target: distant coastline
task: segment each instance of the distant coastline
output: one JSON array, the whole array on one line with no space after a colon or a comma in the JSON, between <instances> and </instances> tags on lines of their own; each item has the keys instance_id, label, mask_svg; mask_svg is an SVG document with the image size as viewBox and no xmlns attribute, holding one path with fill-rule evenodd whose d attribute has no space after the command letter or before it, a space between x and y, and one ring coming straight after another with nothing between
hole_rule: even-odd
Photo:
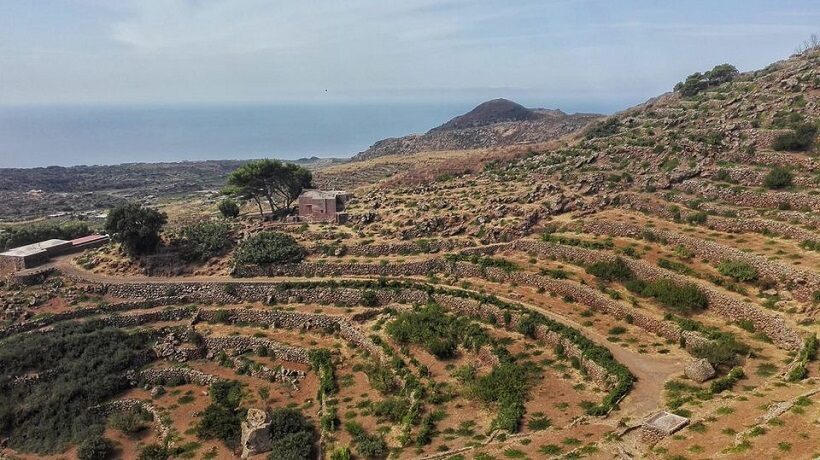
<instances>
[{"instance_id":1,"label":"distant coastline","mask_svg":"<svg viewBox=\"0 0 820 460\"><path fill-rule=\"evenodd\" d=\"M141 106L62 106L0 107L0 168L25 168L55 166L102 165L238 159L269 157L291 160L314 157L347 158L367 148L379 139L424 131L465 111L470 104L403 104L266 105Z\"/></svg>"}]
</instances>

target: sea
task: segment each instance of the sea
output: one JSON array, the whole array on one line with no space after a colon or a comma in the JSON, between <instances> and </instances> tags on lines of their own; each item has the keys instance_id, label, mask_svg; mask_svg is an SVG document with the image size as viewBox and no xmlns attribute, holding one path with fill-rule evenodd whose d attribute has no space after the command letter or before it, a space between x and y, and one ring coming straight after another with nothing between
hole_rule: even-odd
<instances>
[{"instance_id":1,"label":"sea","mask_svg":"<svg viewBox=\"0 0 820 460\"><path fill-rule=\"evenodd\" d=\"M118 164L140 162L171 162L188 160L269 158L294 159L316 156L346 158L364 150L378 140L426 131L472 108L473 104L329 104L134 106L46 106L0 107L0 168Z\"/></svg>"}]
</instances>

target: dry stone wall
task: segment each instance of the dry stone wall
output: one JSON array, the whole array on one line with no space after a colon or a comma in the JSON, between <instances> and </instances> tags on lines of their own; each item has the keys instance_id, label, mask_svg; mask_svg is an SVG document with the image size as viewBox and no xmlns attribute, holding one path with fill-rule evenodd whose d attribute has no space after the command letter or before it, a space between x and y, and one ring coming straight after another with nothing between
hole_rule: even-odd
<instances>
[{"instance_id":1,"label":"dry stone wall","mask_svg":"<svg viewBox=\"0 0 820 460\"><path fill-rule=\"evenodd\" d=\"M157 436L160 441L167 442L172 446L174 442L168 439L172 432L173 426L164 422L160 412L151 404L147 402L135 399L124 399L113 401L93 407L92 410L106 417L114 413L120 412L131 411L141 409L151 414L157 429Z\"/></svg>"},{"instance_id":2,"label":"dry stone wall","mask_svg":"<svg viewBox=\"0 0 820 460\"><path fill-rule=\"evenodd\" d=\"M820 276L816 273L798 269L769 260L764 257L748 253L710 241L659 229L652 229L651 232L672 245L681 245L696 255L713 263L718 263L729 260L736 260L748 263L758 271L758 276L763 279L769 279L777 283L780 288L791 291L798 300L811 303L814 292L820 291ZM639 226L618 222L599 220L585 222L583 226L585 232L591 233L634 238L639 238L645 229Z\"/></svg>"},{"instance_id":3,"label":"dry stone wall","mask_svg":"<svg viewBox=\"0 0 820 460\"><path fill-rule=\"evenodd\" d=\"M815 233L795 225L766 219L754 218L737 218L709 215L704 225L711 229L729 233L756 233L776 235L798 241L810 241L815 242L820 241L820 237ZM647 200L643 197L632 194L623 194L620 202L630 208L668 219L672 219L676 216L668 207L660 203ZM684 219L695 212L680 209L680 217Z\"/></svg>"},{"instance_id":4,"label":"dry stone wall","mask_svg":"<svg viewBox=\"0 0 820 460\"><path fill-rule=\"evenodd\" d=\"M793 209L820 210L820 196L794 192L778 192L774 191L760 192L752 190L739 190L717 186L713 183L700 179L690 179L674 186L674 188L711 199L719 200L741 206L757 208L765 208L776 209L786 204Z\"/></svg>"}]
</instances>

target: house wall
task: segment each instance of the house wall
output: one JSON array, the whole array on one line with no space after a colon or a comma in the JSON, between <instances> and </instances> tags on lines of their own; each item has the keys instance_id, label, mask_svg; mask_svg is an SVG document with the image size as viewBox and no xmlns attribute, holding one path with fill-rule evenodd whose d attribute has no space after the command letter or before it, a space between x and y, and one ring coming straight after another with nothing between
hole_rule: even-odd
<instances>
[{"instance_id":1,"label":"house wall","mask_svg":"<svg viewBox=\"0 0 820 460\"><path fill-rule=\"evenodd\" d=\"M335 199L312 199L305 197L301 197L299 200L299 216L307 220L314 221L324 221L331 222L336 221L337 204Z\"/></svg>"}]
</instances>

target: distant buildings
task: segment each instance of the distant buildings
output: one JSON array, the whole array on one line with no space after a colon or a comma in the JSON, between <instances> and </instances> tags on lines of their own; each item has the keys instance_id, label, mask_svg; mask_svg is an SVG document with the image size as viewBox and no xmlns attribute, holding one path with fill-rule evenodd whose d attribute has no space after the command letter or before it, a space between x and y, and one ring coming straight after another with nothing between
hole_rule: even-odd
<instances>
[{"instance_id":1,"label":"distant buildings","mask_svg":"<svg viewBox=\"0 0 820 460\"><path fill-rule=\"evenodd\" d=\"M324 191L313 189L307 189L298 197L298 212L300 221L311 222L331 222L341 224L347 220L346 205L352 196L344 191Z\"/></svg>"}]
</instances>

